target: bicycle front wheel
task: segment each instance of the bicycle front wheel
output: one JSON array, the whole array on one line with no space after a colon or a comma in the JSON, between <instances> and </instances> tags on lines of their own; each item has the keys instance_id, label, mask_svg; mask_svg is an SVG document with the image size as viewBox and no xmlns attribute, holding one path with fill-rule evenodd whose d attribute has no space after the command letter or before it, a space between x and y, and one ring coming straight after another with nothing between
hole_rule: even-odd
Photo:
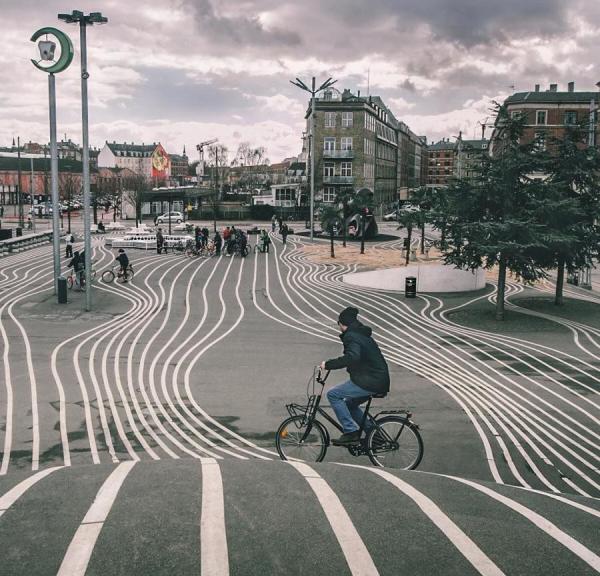
<instances>
[{"instance_id":1,"label":"bicycle front wheel","mask_svg":"<svg viewBox=\"0 0 600 576\"><path fill-rule=\"evenodd\" d=\"M282 423L277 431L276 438L276 448L282 460L302 460L314 462L321 462L325 456L327 449L327 434L321 423L315 420L311 423L307 425L303 416L298 415L286 419Z\"/></svg>"},{"instance_id":2,"label":"bicycle front wheel","mask_svg":"<svg viewBox=\"0 0 600 576\"><path fill-rule=\"evenodd\" d=\"M105 283L109 283L113 282L115 278L115 273L111 270L107 270L102 273L102 281Z\"/></svg>"},{"instance_id":3,"label":"bicycle front wheel","mask_svg":"<svg viewBox=\"0 0 600 576\"><path fill-rule=\"evenodd\" d=\"M374 466L407 470L415 469L419 464L423 456L424 448L423 442L417 426L407 419L397 416L385 416L376 421L377 425L369 433L366 439L367 454Z\"/></svg>"},{"instance_id":4,"label":"bicycle front wheel","mask_svg":"<svg viewBox=\"0 0 600 576\"><path fill-rule=\"evenodd\" d=\"M129 280L133 280L134 276L134 271L131 265L129 265L127 269L127 279Z\"/></svg>"}]
</instances>

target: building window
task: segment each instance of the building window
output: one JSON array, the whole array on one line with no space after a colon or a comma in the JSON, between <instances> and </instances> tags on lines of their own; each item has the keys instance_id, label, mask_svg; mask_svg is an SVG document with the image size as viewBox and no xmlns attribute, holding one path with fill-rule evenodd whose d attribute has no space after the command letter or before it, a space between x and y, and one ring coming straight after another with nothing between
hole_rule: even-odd
<instances>
[{"instance_id":1,"label":"building window","mask_svg":"<svg viewBox=\"0 0 600 576\"><path fill-rule=\"evenodd\" d=\"M577 112L575 111L566 111L564 117L564 124L567 125L573 125L577 124Z\"/></svg>"},{"instance_id":2,"label":"building window","mask_svg":"<svg viewBox=\"0 0 600 576\"><path fill-rule=\"evenodd\" d=\"M324 151L334 151L335 149L335 138L331 137L327 137L325 138L324 139Z\"/></svg>"},{"instance_id":3,"label":"building window","mask_svg":"<svg viewBox=\"0 0 600 576\"><path fill-rule=\"evenodd\" d=\"M342 162L341 165L341 176L346 177L351 177L352 175L352 162Z\"/></svg>"},{"instance_id":4,"label":"building window","mask_svg":"<svg viewBox=\"0 0 600 576\"><path fill-rule=\"evenodd\" d=\"M327 203L331 203L335 202L336 198L336 189L333 187L325 187L323 193L323 202Z\"/></svg>"},{"instance_id":5,"label":"building window","mask_svg":"<svg viewBox=\"0 0 600 576\"><path fill-rule=\"evenodd\" d=\"M324 126L327 128L331 128L336 126L336 113L334 112L326 112L325 115L325 122Z\"/></svg>"},{"instance_id":6,"label":"building window","mask_svg":"<svg viewBox=\"0 0 600 576\"><path fill-rule=\"evenodd\" d=\"M342 127L352 127L353 125L353 112L342 112Z\"/></svg>"},{"instance_id":7,"label":"building window","mask_svg":"<svg viewBox=\"0 0 600 576\"><path fill-rule=\"evenodd\" d=\"M276 189L275 194L275 201L291 201L295 199L294 190L289 188L284 188L282 189Z\"/></svg>"},{"instance_id":8,"label":"building window","mask_svg":"<svg viewBox=\"0 0 600 576\"><path fill-rule=\"evenodd\" d=\"M353 138L351 137L342 137L341 140L341 150L346 150L351 151L353 148L352 143L353 145Z\"/></svg>"},{"instance_id":9,"label":"building window","mask_svg":"<svg viewBox=\"0 0 600 576\"><path fill-rule=\"evenodd\" d=\"M547 123L547 110L537 110L536 113L536 124L539 125L546 125Z\"/></svg>"},{"instance_id":10,"label":"building window","mask_svg":"<svg viewBox=\"0 0 600 576\"><path fill-rule=\"evenodd\" d=\"M324 163L324 177L333 177L334 175L334 164L332 163Z\"/></svg>"}]
</instances>

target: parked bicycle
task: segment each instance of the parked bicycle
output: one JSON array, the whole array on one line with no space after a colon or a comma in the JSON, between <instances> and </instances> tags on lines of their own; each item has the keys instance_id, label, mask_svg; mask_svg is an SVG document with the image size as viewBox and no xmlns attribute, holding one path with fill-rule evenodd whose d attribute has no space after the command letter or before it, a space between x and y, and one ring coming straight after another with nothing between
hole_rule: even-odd
<instances>
[{"instance_id":1,"label":"parked bicycle","mask_svg":"<svg viewBox=\"0 0 600 576\"><path fill-rule=\"evenodd\" d=\"M124 282L133 279L134 275L133 265L129 264L124 275L121 270L121 266L117 264L110 269L105 270L102 274L102 281L105 283L112 283L116 278L118 282Z\"/></svg>"},{"instance_id":2,"label":"parked bicycle","mask_svg":"<svg viewBox=\"0 0 600 576\"><path fill-rule=\"evenodd\" d=\"M415 469L423 459L424 447L418 425L411 420L412 414L409 410L383 410L372 416L369 412L372 399L383 396L374 394L367 397L363 420L360 425L360 441L345 447L353 457L367 455L375 466L406 470ZM328 430L316 416L320 416L341 432L342 428L320 405L324 386L330 371L322 378L321 369L315 368L307 389L308 403L304 405L294 403L285 405L290 416L281 423L276 434L276 448L282 460L302 460L319 462L324 459L328 448L331 443ZM365 430L365 425L368 420L372 425ZM312 381L312 391L308 392ZM316 392L317 385L322 387Z\"/></svg>"},{"instance_id":3,"label":"parked bicycle","mask_svg":"<svg viewBox=\"0 0 600 576\"><path fill-rule=\"evenodd\" d=\"M215 248L214 243L210 241L197 247L195 242L190 240L186 243L185 252L186 256L191 258L200 256L204 256L206 257L215 255Z\"/></svg>"}]
</instances>

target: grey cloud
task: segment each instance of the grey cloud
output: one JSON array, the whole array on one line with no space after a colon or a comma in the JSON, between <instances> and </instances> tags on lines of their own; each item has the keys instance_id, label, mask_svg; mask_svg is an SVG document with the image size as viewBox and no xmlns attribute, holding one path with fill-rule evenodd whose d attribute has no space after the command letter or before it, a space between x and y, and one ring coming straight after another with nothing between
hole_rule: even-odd
<instances>
[{"instance_id":1,"label":"grey cloud","mask_svg":"<svg viewBox=\"0 0 600 576\"><path fill-rule=\"evenodd\" d=\"M214 41L221 45L226 44L237 50L246 48L283 46L296 47L302 43L300 37L296 32L277 27L266 29L262 24L257 16L242 15L238 16L227 16L218 14L211 0L197 0L189 5L194 12L197 25L201 34L207 35Z\"/></svg>"}]
</instances>

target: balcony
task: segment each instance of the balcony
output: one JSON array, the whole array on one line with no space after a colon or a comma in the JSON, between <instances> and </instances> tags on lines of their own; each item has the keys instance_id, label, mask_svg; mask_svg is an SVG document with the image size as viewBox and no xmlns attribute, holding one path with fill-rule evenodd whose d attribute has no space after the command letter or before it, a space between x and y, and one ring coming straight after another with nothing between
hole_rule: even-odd
<instances>
[{"instance_id":1,"label":"balcony","mask_svg":"<svg viewBox=\"0 0 600 576\"><path fill-rule=\"evenodd\" d=\"M342 159L353 158L353 150L323 150L323 158Z\"/></svg>"},{"instance_id":2,"label":"balcony","mask_svg":"<svg viewBox=\"0 0 600 576\"><path fill-rule=\"evenodd\" d=\"M323 176L323 184L353 184L353 176L342 176L336 175L334 176Z\"/></svg>"}]
</instances>

